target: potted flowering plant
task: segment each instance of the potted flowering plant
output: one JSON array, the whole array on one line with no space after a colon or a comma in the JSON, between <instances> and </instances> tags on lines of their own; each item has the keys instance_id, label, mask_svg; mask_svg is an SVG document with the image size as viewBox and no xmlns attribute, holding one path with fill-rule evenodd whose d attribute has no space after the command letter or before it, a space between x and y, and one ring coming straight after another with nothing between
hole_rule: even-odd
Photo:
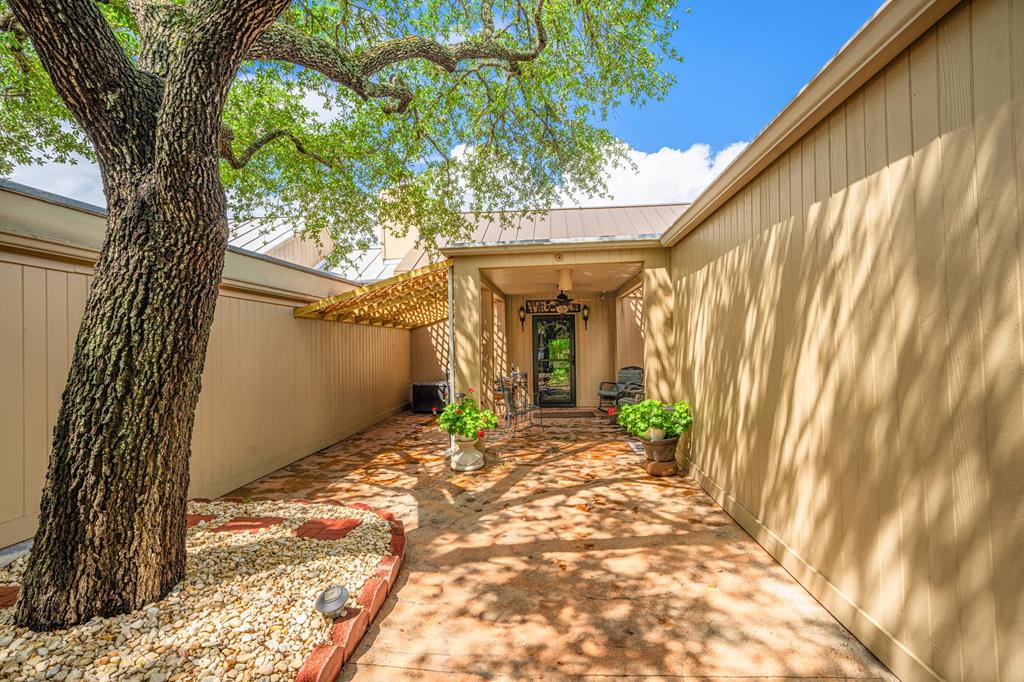
<instances>
[{"instance_id":1,"label":"potted flowering plant","mask_svg":"<svg viewBox=\"0 0 1024 682\"><path fill-rule=\"evenodd\" d=\"M630 433L640 439L644 446L645 453L649 462L674 462L676 446L680 435L689 431L693 420L689 406L684 400L671 405L667 405L658 400L648 399L635 404L622 406L619 416L619 423Z\"/></svg>"},{"instance_id":2,"label":"potted flowering plant","mask_svg":"<svg viewBox=\"0 0 1024 682\"><path fill-rule=\"evenodd\" d=\"M482 468L485 462L483 454L476 448L477 442L485 438L487 429L497 427L498 419L492 411L480 408L474 397L464 397L455 402L448 404L439 414L438 420L439 428L455 438L457 449L451 456L450 465L454 471L472 471ZM470 393L474 392L471 388Z\"/></svg>"}]
</instances>

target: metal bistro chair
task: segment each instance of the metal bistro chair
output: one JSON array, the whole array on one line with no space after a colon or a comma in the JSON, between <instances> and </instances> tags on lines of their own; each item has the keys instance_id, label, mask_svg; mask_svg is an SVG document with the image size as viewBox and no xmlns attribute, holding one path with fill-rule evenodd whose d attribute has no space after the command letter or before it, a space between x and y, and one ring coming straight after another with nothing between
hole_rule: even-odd
<instances>
[{"instance_id":1,"label":"metal bistro chair","mask_svg":"<svg viewBox=\"0 0 1024 682\"><path fill-rule=\"evenodd\" d=\"M643 400L644 392L644 371L641 367L633 366L627 366L618 370L615 381L606 381L601 383L598 390L599 398L599 410L609 407L614 407Z\"/></svg>"},{"instance_id":2,"label":"metal bistro chair","mask_svg":"<svg viewBox=\"0 0 1024 682\"><path fill-rule=\"evenodd\" d=\"M524 417L530 419L530 426L534 425L531 416L535 411L540 417L540 407L530 400L527 385L525 381L525 375L519 376L514 375L510 377L500 377L499 382L504 404L506 425L510 428L514 437L519 420ZM541 415L539 426L543 429L543 419Z\"/></svg>"}]
</instances>

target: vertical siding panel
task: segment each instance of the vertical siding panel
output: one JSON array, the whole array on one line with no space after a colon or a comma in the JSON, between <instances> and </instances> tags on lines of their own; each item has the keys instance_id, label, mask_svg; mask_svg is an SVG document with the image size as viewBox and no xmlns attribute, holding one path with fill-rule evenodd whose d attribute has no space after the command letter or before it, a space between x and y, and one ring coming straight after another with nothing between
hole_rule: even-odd
<instances>
[{"instance_id":1,"label":"vertical siding panel","mask_svg":"<svg viewBox=\"0 0 1024 682\"><path fill-rule=\"evenodd\" d=\"M813 278L814 323L809 332L810 357L813 363L814 392L817 398L815 434L813 444L815 479L819 483L821 495L815 504L815 528L819 541L816 550L820 559L821 571L831 582L838 583L841 560L835 544L842 540L835 537L834 527L840 525L837 520L841 513L841 492L830 473L831 454L826 446L826 429L832 422L836 408L828 389L831 380L829 367L835 357L831 344L831 330L834 324L830 317L826 293L834 290L829 276L828 261L831 251L831 242L829 238L829 199L831 192L830 165L829 122L825 121L817 127L814 136L814 168L813 201L810 224L814 247Z\"/></svg>"},{"instance_id":2,"label":"vertical siding panel","mask_svg":"<svg viewBox=\"0 0 1024 682\"><path fill-rule=\"evenodd\" d=\"M871 347L878 339L878 330L873 328L871 290L874 261L878 252L876 236L870 219L884 198L868 190L866 138L878 136L881 131L866 134L865 123L867 93L863 90L848 100L846 126L846 156L848 199L843 228L846 258L845 277L849 303L848 372L844 372L848 392L845 400L851 417L849 473L853 473L856 492L853 511L853 585L873 614L879 612L878 593L879 577L877 559L878 480L877 450L873 440L875 392Z\"/></svg>"},{"instance_id":3,"label":"vertical siding panel","mask_svg":"<svg viewBox=\"0 0 1024 682\"><path fill-rule=\"evenodd\" d=\"M887 82L883 72L865 90L865 149L866 195L871 199L866 218L866 228L871 246L865 250L868 257L869 323L864 339L871 368L874 389L869 408L864 416L865 424L869 425L872 468L875 490L873 515L867 536L874 551L872 571L876 582L867 598L878 620L891 632L896 632L901 621L892 615L903 602L901 555L901 535L898 486L898 467L900 452L897 448L896 373L894 350L896 340L893 326L891 241L893 225L888 182L888 141L886 92Z\"/></svg>"},{"instance_id":4,"label":"vertical siding panel","mask_svg":"<svg viewBox=\"0 0 1024 682\"><path fill-rule=\"evenodd\" d=\"M925 481L925 493L920 515L912 521L925 526L910 529L907 535L917 535L927 543L928 564L920 569L921 585L929 591L929 650L926 659L943 675L960 670L958 646L950 646L950 600L942 594L955 594L955 587L934 579L942 569L937 565L949 559L942 554L951 550L944 543L953 536L952 520L946 508L951 497L951 490L938 464L949 441L949 434L940 415L947 413L943 358L947 340L943 294L944 285L941 195L941 157L937 111L938 98L936 33L932 30L911 52L912 124L914 160L916 264L919 292L916 331L919 339L916 362L906 368L916 386L905 402L907 422L914 426L913 438L918 444L912 469ZM955 666L950 663L951 649L956 659Z\"/></svg>"},{"instance_id":5,"label":"vertical siding panel","mask_svg":"<svg viewBox=\"0 0 1024 682\"><path fill-rule=\"evenodd\" d=\"M25 509L27 514L37 514L51 445L51 432L48 427L47 417L49 400L47 395L46 318L46 272L40 268L24 266L23 307L24 408L25 414Z\"/></svg>"},{"instance_id":6,"label":"vertical siding panel","mask_svg":"<svg viewBox=\"0 0 1024 682\"><path fill-rule=\"evenodd\" d=\"M1018 192L1012 160L1013 140L1011 125L1010 21L1009 0L992 0L971 5L973 106L978 198L977 224L979 244L978 263L981 289L980 314L984 376L983 457L978 463L976 484L985 509L972 532L974 547L971 562L980 593L978 614L965 625L975 634L974 651L966 654L983 656L995 663L995 669L983 669L1010 678L1006 652L999 642L999 631L1009 631L1012 621L1004 604L1013 598L1012 587L1001 592L994 567L1007 565L1007 557L1024 555L1024 535L1005 536L995 543L993 519L1005 518L994 505L993 494L1003 477L992 474L1013 460L1013 453L1024 452L1024 426L1020 411L1006 408L1023 404L1022 380L1024 369L1019 343L1024 331L1019 295L1021 284L1015 253L1020 231L1013 198ZM994 558L995 545L1017 553Z\"/></svg>"},{"instance_id":7,"label":"vertical siding panel","mask_svg":"<svg viewBox=\"0 0 1024 682\"><path fill-rule=\"evenodd\" d=\"M889 194L891 198L892 308L896 370L895 401L897 428L896 451L890 455L897 460L897 485L900 513L902 600L902 614L894 614L897 623L890 629L919 656L929 663L930 601L927 573L928 550L927 543L928 522L925 511L926 473L918 468L918 431L911 426L925 389L917 373L920 367L920 340L917 334L917 321L920 308L920 282L915 265L917 260L915 202L917 183L914 165L915 147L912 137L911 86L911 70L908 55L902 55L886 71L886 120Z\"/></svg>"},{"instance_id":8,"label":"vertical siding panel","mask_svg":"<svg viewBox=\"0 0 1024 682\"><path fill-rule=\"evenodd\" d=\"M742 466L739 473L743 482L743 505L756 517L760 516L757 491L759 486L754 438L756 434L756 386L753 379L751 366L743 360L752 352L752 335L754 331L750 314L754 293L751 282L756 281L757 273L751 271L757 268L760 259L754 257L754 236L757 232L762 219L762 201L764 179L762 175L752 185L750 196L750 211L741 225L742 245L739 251L740 261L734 266L728 266L725 258L718 258L716 290L719 297L729 301L728 315L736 326L734 338L744 339L741 345L723 349L727 353L728 363L723 367L738 367L740 372L740 380L736 397L739 408L739 416L734 434L741 457ZM739 296L730 296L728 292L732 284L730 273L743 272L743 277L735 282L739 289ZM716 254L722 252L720 243L716 249Z\"/></svg>"},{"instance_id":9,"label":"vertical siding panel","mask_svg":"<svg viewBox=\"0 0 1024 682\"><path fill-rule=\"evenodd\" d=\"M990 444L993 507L992 517L999 520L994 529L995 561L999 568L995 576L1001 671L1006 679L1024 668L1024 648L1013 644L1024 640L1024 620L1019 616L1024 609L1020 588L1024 581L1024 562L1011 558L1024 556L1024 516L1021 512L1020 490L1024 490L1024 460L1021 456L1021 424L1024 420L1021 371L1014 372L1011 366L1005 377L991 382L989 428L1003 416L1005 425L999 432L999 441ZM1005 210L1016 212L1006 220L1014 226L1015 248L1006 248L1016 259L1017 284L1016 299L1018 324L1024 316L1024 194L1019 190L1024 184L1024 0L1010 0L1008 23L1010 27L1009 82L1012 97L1010 121L1005 124L998 109L991 110L992 124L997 133L990 140L995 146L1005 133L1001 126L1009 125L1012 137L1010 174L1002 176L1002 182L1011 182L1017 205L994 209L990 230L1005 239L1006 229L999 221ZM996 80L979 89L979 94L997 100L1001 94ZM1024 334L1018 331L1014 346L1018 359L1024 358ZM979 55L979 68L999 61L987 55ZM994 335L988 347L995 347L1001 337ZM977 20L989 26L987 16ZM996 39L993 46L999 50L1002 44ZM1004 295L1012 298L1015 293L1007 291ZM995 182L988 187L998 188L999 182ZM1012 352L1005 346L1000 346L1004 352ZM979 144L979 151L986 148L985 144ZM1007 402L998 404L1002 397Z\"/></svg>"},{"instance_id":10,"label":"vertical siding panel","mask_svg":"<svg viewBox=\"0 0 1024 682\"><path fill-rule=\"evenodd\" d=\"M0 528L5 522L16 520L30 511L25 509L25 422L23 346L23 266L0 262L0 470L4 471L0 479Z\"/></svg>"},{"instance_id":11,"label":"vertical siding panel","mask_svg":"<svg viewBox=\"0 0 1024 682\"><path fill-rule=\"evenodd\" d=\"M976 156L973 122L970 4L957 9L939 26L939 116L942 145L942 202L945 219L946 293L949 347L946 354L952 445L943 464L952 482L953 545L942 563L938 580L947 585L958 603L974 603L974 609L954 608L958 623L962 667L970 663L973 673L988 680L996 678L996 659L989 645L994 641L989 540L987 465L985 446L985 393L981 329L978 303L981 299L977 213ZM949 667L947 675L955 675L955 668Z\"/></svg>"},{"instance_id":12,"label":"vertical siding panel","mask_svg":"<svg viewBox=\"0 0 1024 682\"><path fill-rule=\"evenodd\" d=\"M46 330L45 334L46 360L47 432L51 437L55 427L62 394L69 370L68 343L67 273L60 271L46 270Z\"/></svg>"},{"instance_id":13,"label":"vertical siding panel","mask_svg":"<svg viewBox=\"0 0 1024 682\"><path fill-rule=\"evenodd\" d=\"M78 330L83 316L88 293L89 279L87 275L70 272L67 276L68 310L67 326L68 332L68 349L67 356L69 360L73 359Z\"/></svg>"},{"instance_id":14,"label":"vertical siding panel","mask_svg":"<svg viewBox=\"0 0 1024 682\"><path fill-rule=\"evenodd\" d=\"M855 408L852 388L844 377L855 376L856 361L852 341L851 318L851 295L848 276L850 246L847 228L851 211L847 163L847 106L842 106L829 118L830 180L827 229L828 251L826 288L833 293L828 314L832 360L828 365L828 387L826 394L834 406L834 415L828 440L835 444L830 453L829 475L838 479L840 511L836 528L846 531L834 533L839 557L838 585L849 594L855 589L857 558L861 552L856 545L857 469L858 453L854 452L852 435L859 426L851 416ZM842 438L837 438L837 434L847 434Z\"/></svg>"},{"instance_id":15,"label":"vertical siding panel","mask_svg":"<svg viewBox=\"0 0 1024 682\"><path fill-rule=\"evenodd\" d=\"M794 432L795 444L799 451L798 488L798 545L803 556L813 563L816 557L815 546L816 497L813 493L819 486L816 470L815 452L818 414L816 385L818 369L811 344L818 296L812 275L815 270L815 236L812 229L812 214L815 198L815 158L814 131L799 144L799 174L794 183L794 195L798 225L797 230L799 247L793 244L797 260L795 274L799 278L796 296L797 312L791 343L791 353L794 359L793 381L794 385L793 412L788 425Z\"/></svg>"},{"instance_id":16,"label":"vertical siding panel","mask_svg":"<svg viewBox=\"0 0 1024 682\"><path fill-rule=\"evenodd\" d=\"M782 491L775 489L783 455L775 447L773 413L779 402L774 394L781 382L781 373L779 349L784 340L782 329L783 309L782 290L782 269L775 265L784 262L783 242L785 237L781 234L779 195L784 157L776 161L767 174L764 187L763 220L755 244L754 259L761 264L756 279L751 279L751 288L754 294L757 357L755 379L757 387L756 424L757 434L754 451L758 465L757 502L761 517L773 527L778 527L779 508L787 503Z\"/></svg>"},{"instance_id":17,"label":"vertical siding panel","mask_svg":"<svg viewBox=\"0 0 1024 682\"><path fill-rule=\"evenodd\" d=\"M793 245L795 234L791 202L792 166L799 161L791 148L778 162L778 201L774 245L771 252L778 265L776 269L778 278L773 327L770 332L773 371L770 376L766 390L765 402L768 409L768 452L772 458L768 464L768 476L771 483L767 509L772 513L774 527L779 527L787 543L794 543L796 537L795 504L795 479L797 450L787 440L786 407L792 404L792 358L790 353L793 318L793 304L796 298Z\"/></svg>"}]
</instances>

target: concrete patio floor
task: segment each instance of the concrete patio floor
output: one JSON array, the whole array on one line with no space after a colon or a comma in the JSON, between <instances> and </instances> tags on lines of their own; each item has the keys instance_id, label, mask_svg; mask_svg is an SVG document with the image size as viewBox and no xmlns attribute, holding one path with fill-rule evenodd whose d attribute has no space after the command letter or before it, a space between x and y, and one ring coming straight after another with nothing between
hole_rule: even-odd
<instances>
[{"instance_id":1,"label":"concrete patio floor","mask_svg":"<svg viewBox=\"0 0 1024 682\"><path fill-rule=\"evenodd\" d=\"M343 673L344 680L439 680L761 678L894 679L890 673L687 476L655 479L647 475L619 429L597 419L560 419L512 436L499 432L489 446L501 463L470 475L450 472L440 457L448 438L434 429L432 416L401 414L230 494L241 496L359 501L391 510L405 522L409 544L404 567L396 587Z\"/></svg>"}]
</instances>

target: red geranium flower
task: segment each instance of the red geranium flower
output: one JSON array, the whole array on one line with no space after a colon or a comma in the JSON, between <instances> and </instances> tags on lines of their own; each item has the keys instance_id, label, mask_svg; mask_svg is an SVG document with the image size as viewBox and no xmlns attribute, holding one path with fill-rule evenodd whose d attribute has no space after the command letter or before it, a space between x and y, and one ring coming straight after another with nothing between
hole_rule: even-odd
<instances>
[{"instance_id":1,"label":"red geranium flower","mask_svg":"<svg viewBox=\"0 0 1024 682\"><path fill-rule=\"evenodd\" d=\"M437 408L433 406L432 411L435 415L437 412Z\"/></svg>"},{"instance_id":2,"label":"red geranium flower","mask_svg":"<svg viewBox=\"0 0 1024 682\"><path fill-rule=\"evenodd\" d=\"M468 392L473 393L475 392L475 390L474 388L470 388L469 387Z\"/></svg>"},{"instance_id":3,"label":"red geranium flower","mask_svg":"<svg viewBox=\"0 0 1024 682\"><path fill-rule=\"evenodd\" d=\"M456 409L456 414L462 414L462 410L460 409Z\"/></svg>"},{"instance_id":4,"label":"red geranium flower","mask_svg":"<svg viewBox=\"0 0 1024 682\"><path fill-rule=\"evenodd\" d=\"M610 417L614 416L615 412L615 409L613 408L609 408L607 413L609 417Z\"/></svg>"},{"instance_id":5,"label":"red geranium flower","mask_svg":"<svg viewBox=\"0 0 1024 682\"><path fill-rule=\"evenodd\" d=\"M480 430L479 430L477 434L478 438L484 438L486 434L484 430L482 429Z\"/></svg>"}]
</instances>

